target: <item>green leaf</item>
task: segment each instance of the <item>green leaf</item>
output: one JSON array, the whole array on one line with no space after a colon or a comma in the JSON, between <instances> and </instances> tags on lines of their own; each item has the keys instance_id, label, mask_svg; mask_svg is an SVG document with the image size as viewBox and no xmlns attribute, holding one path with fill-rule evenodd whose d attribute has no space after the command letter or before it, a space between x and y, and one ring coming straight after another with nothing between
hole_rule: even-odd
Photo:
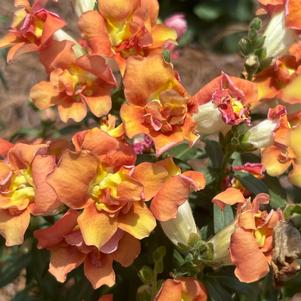
<instances>
[{"instance_id":1,"label":"green leaf","mask_svg":"<svg viewBox=\"0 0 301 301\"><path fill-rule=\"evenodd\" d=\"M234 175L242 184L244 186L251 192L256 195L260 193L269 193L269 190L265 183L261 180L258 179L252 175L248 173L242 172L235 172Z\"/></svg>"},{"instance_id":2,"label":"green leaf","mask_svg":"<svg viewBox=\"0 0 301 301\"><path fill-rule=\"evenodd\" d=\"M275 209L281 208L281 209L285 207L286 206L286 202L287 196L285 191L281 185L278 179L274 177L269 177L267 176L264 180L269 190L269 194L271 198L270 203L271 207Z\"/></svg>"},{"instance_id":3,"label":"green leaf","mask_svg":"<svg viewBox=\"0 0 301 301\"><path fill-rule=\"evenodd\" d=\"M216 279L209 277L208 278L204 280L205 284L206 287L208 291L208 295L210 296L210 300L215 301L232 301L232 298L230 293L224 288L221 285Z\"/></svg>"},{"instance_id":4,"label":"green leaf","mask_svg":"<svg viewBox=\"0 0 301 301\"><path fill-rule=\"evenodd\" d=\"M167 155L168 156L184 161L190 160L196 158L203 153L202 152L200 149L199 149L195 147L190 147L187 143L183 143L172 148L166 153Z\"/></svg>"},{"instance_id":5,"label":"green leaf","mask_svg":"<svg viewBox=\"0 0 301 301\"><path fill-rule=\"evenodd\" d=\"M164 257L166 254L166 247L164 246L159 246L153 253L153 258L155 265L154 271L157 275L158 274L162 273L164 269L164 265L163 261Z\"/></svg>"},{"instance_id":6,"label":"green leaf","mask_svg":"<svg viewBox=\"0 0 301 301\"><path fill-rule=\"evenodd\" d=\"M230 224L234 220L234 216L233 211L230 205L226 205L223 210L219 208L216 204L213 205L214 217L214 232L216 233L221 230L223 229Z\"/></svg>"},{"instance_id":7,"label":"green leaf","mask_svg":"<svg viewBox=\"0 0 301 301\"><path fill-rule=\"evenodd\" d=\"M194 9L194 13L201 19L207 21L213 21L220 17L222 14L222 8L219 6L214 6L206 4L198 4Z\"/></svg>"},{"instance_id":8,"label":"green leaf","mask_svg":"<svg viewBox=\"0 0 301 301\"><path fill-rule=\"evenodd\" d=\"M221 167L223 163L223 152L220 143L216 141L212 140L205 140L206 145L205 148L206 152L209 157L211 161L212 165L213 168L217 169L221 168Z\"/></svg>"},{"instance_id":9,"label":"green leaf","mask_svg":"<svg viewBox=\"0 0 301 301\"><path fill-rule=\"evenodd\" d=\"M1 288L12 282L14 279L18 277L21 271L29 265L32 259L31 254L22 254L20 255L16 255L12 256L5 262L1 268L0 275L0 288Z\"/></svg>"},{"instance_id":10,"label":"green leaf","mask_svg":"<svg viewBox=\"0 0 301 301\"><path fill-rule=\"evenodd\" d=\"M139 270L138 275L139 277L144 284L152 284L153 278L154 278L154 274L151 268L147 266L144 266Z\"/></svg>"},{"instance_id":11,"label":"green leaf","mask_svg":"<svg viewBox=\"0 0 301 301\"><path fill-rule=\"evenodd\" d=\"M171 61L171 55L169 50L165 49L164 49L162 53L163 57L165 62L170 63Z\"/></svg>"}]
</instances>

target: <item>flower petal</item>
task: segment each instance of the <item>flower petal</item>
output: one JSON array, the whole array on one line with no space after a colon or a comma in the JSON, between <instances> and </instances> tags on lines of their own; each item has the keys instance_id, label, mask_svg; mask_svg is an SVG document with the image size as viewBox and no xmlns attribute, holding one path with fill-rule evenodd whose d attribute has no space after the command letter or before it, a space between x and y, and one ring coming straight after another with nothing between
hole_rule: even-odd
<instances>
[{"instance_id":1,"label":"flower petal","mask_svg":"<svg viewBox=\"0 0 301 301\"><path fill-rule=\"evenodd\" d=\"M269 271L269 265L267 260L263 253L260 250L252 231L244 230L238 227L232 235L230 246L230 253L232 262L236 265L235 273L236 277L242 282L251 283L249 282L254 282L264 277Z\"/></svg>"},{"instance_id":2,"label":"flower petal","mask_svg":"<svg viewBox=\"0 0 301 301\"><path fill-rule=\"evenodd\" d=\"M34 202L31 208L32 214L37 215L45 214L46 213L51 213L55 209L59 207L61 203L60 203L54 190L46 181L47 176L53 171L56 165L55 158L54 156L44 156L39 154L34 157L31 168L32 172L32 176L35 187L35 195Z\"/></svg>"},{"instance_id":3,"label":"flower petal","mask_svg":"<svg viewBox=\"0 0 301 301\"><path fill-rule=\"evenodd\" d=\"M182 297L184 300L193 301L207 301L207 292L205 286L200 282L192 277L184 277L179 279L181 281L182 287Z\"/></svg>"},{"instance_id":4,"label":"flower petal","mask_svg":"<svg viewBox=\"0 0 301 301\"><path fill-rule=\"evenodd\" d=\"M175 164L171 158L167 158L158 162L152 163L148 162L144 162L135 167L134 171L132 175L138 181L144 186L144 196L146 201L147 201L154 197L167 179L180 173L181 171Z\"/></svg>"},{"instance_id":5,"label":"flower petal","mask_svg":"<svg viewBox=\"0 0 301 301\"><path fill-rule=\"evenodd\" d=\"M80 16L79 23L79 27L84 36L85 39L87 39L89 47L91 48L93 54L108 56L112 56L113 52L112 53L111 42L107 30L105 21L99 12L95 11L88 11Z\"/></svg>"},{"instance_id":6,"label":"flower petal","mask_svg":"<svg viewBox=\"0 0 301 301\"><path fill-rule=\"evenodd\" d=\"M296 30L301 30L301 4L299 0L288 0L286 1L285 10L286 16L285 20L286 24L287 27Z\"/></svg>"},{"instance_id":7,"label":"flower petal","mask_svg":"<svg viewBox=\"0 0 301 301\"><path fill-rule=\"evenodd\" d=\"M69 273L73 270L75 269L82 264L85 258L85 254L84 254L79 251L78 251L76 247L71 247L67 246L69 247L62 247L51 250L51 254L49 268L49 272L55 277L57 281L62 282L62 283L66 281L67 275Z\"/></svg>"},{"instance_id":8,"label":"flower petal","mask_svg":"<svg viewBox=\"0 0 301 301\"><path fill-rule=\"evenodd\" d=\"M288 168L289 168L291 164L291 160L287 160L286 162L280 162L279 158L281 154L281 150L276 147L272 146L265 148L262 154L262 163L265 168L267 173L271 176L279 176L286 172Z\"/></svg>"},{"instance_id":9,"label":"flower petal","mask_svg":"<svg viewBox=\"0 0 301 301\"><path fill-rule=\"evenodd\" d=\"M89 187L90 182L95 178L98 166L98 160L93 155L83 151L78 153L75 153L68 150L63 153L63 154L57 168L48 176L47 181L54 189L58 196L59 200L71 208L77 209L78 208L82 208L86 203L88 199Z\"/></svg>"},{"instance_id":10,"label":"flower petal","mask_svg":"<svg viewBox=\"0 0 301 301\"><path fill-rule=\"evenodd\" d=\"M194 179L189 177L188 174L184 175L174 176L167 180L153 199L151 205L151 209L156 218L161 221L166 221L176 217L177 213L177 208L181 205L188 199L190 191L193 190L195 191L201 189L202 185L200 183L194 182Z\"/></svg>"},{"instance_id":11,"label":"flower petal","mask_svg":"<svg viewBox=\"0 0 301 301\"><path fill-rule=\"evenodd\" d=\"M10 149L15 145L6 140L0 137L0 156L5 157Z\"/></svg>"},{"instance_id":12,"label":"flower petal","mask_svg":"<svg viewBox=\"0 0 301 301\"><path fill-rule=\"evenodd\" d=\"M224 205L233 205L239 203L244 203L245 201L245 199L243 195L239 189L234 188L230 187L232 188L228 188L224 191L215 196L212 201L213 202L222 209L226 206Z\"/></svg>"},{"instance_id":13,"label":"flower petal","mask_svg":"<svg viewBox=\"0 0 301 301\"><path fill-rule=\"evenodd\" d=\"M182 299L182 285L180 281L169 279L168 279L164 281L160 290L155 298L155 301L167 301L165 300L174 301L181 301Z\"/></svg>"},{"instance_id":14,"label":"flower petal","mask_svg":"<svg viewBox=\"0 0 301 301\"><path fill-rule=\"evenodd\" d=\"M103 0L98 3L98 8L102 15L107 19L113 21L123 21L130 17L139 6L140 5L141 5L139 0L131 0L127 1L119 0Z\"/></svg>"},{"instance_id":15,"label":"flower petal","mask_svg":"<svg viewBox=\"0 0 301 301\"><path fill-rule=\"evenodd\" d=\"M77 219L79 215L79 212L74 210L70 209L62 218L57 221L51 226L47 228L37 230L34 232L34 236L38 241L38 248L50 248L54 247L63 241L65 235L69 234L74 228L77 224Z\"/></svg>"},{"instance_id":16,"label":"flower petal","mask_svg":"<svg viewBox=\"0 0 301 301\"><path fill-rule=\"evenodd\" d=\"M151 232L152 232L156 225L156 221L153 215L144 202L134 202L130 211L124 214L120 214L118 217L118 227L124 231L127 232L133 236L138 239L142 239L149 236Z\"/></svg>"},{"instance_id":17,"label":"flower petal","mask_svg":"<svg viewBox=\"0 0 301 301\"><path fill-rule=\"evenodd\" d=\"M85 244L89 246L94 246L99 249L107 243L118 229L118 225L116 219L110 217L106 214L97 210L94 202L91 202L82 212L78 219L78 224L82 233Z\"/></svg>"},{"instance_id":18,"label":"flower petal","mask_svg":"<svg viewBox=\"0 0 301 301\"><path fill-rule=\"evenodd\" d=\"M135 259L139 256L141 250L141 246L140 241L127 233L126 232L121 240L120 240L118 248L112 255L115 261L119 262L123 267L127 267L131 265Z\"/></svg>"},{"instance_id":19,"label":"flower petal","mask_svg":"<svg viewBox=\"0 0 301 301\"><path fill-rule=\"evenodd\" d=\"M30 212L29 208L17 215L13 215L9 214L8 210L0 210L0 234L4 237L6 241L5 245L8 247L22 244L24 240L24 235L29 225L30 219Z\"/></svg>"},{"instance_id":20,"label":"flower petal","mask_svg":"<svg viewBox=\"0 0 301 301\"><path fill-rule=\"evenodd\" d=\"M39 109L43 110L48 108L54 105L53 98L59 95L58 94L58 93L51 83L46 81L41 81L41 82L32 87L31 91L30 92L30 97L32 101Z\"/></svg>"},{"instance_id":21,"label":"flower petal","mask_svg":"<svg viewBox=\"0 0 301 301\"><path fill-rule=\"evenodd\" d=\"M185 91L181 84L177 81L174 69L173 69L171 64L165 62L162 55L153 55L145 58L141 57L129 57L124 77L125 96L129 103L139 106L144 106L148 99L154 99L164 90L172 88L177 91L180 95L184 95Z\"/></svg>"},{"instance_id":22,"label":"flower petal","mask_svg":"<svg viewBox=\"0 0 301 301\"><path fill-rule=\"evenodd\" d=\"M115 273L113 269L112 264L113 260L111 256L105 255L100 258L99 262L94 258L93 253L92 253L87 256L87 257L84 263L84 271L85 275L92 285L94 289L97 289L103 285L106 285L110 287L114 285L115 283Z\"/></svg>"}]
</instances>

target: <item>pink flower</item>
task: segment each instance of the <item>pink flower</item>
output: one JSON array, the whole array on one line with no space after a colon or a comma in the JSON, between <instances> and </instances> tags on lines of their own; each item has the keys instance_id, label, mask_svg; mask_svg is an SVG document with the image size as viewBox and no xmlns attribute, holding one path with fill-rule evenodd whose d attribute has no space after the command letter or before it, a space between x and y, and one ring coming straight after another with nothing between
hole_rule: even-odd
<instances>
[{"instance_id":1,"label":"pink flower","mask_svg":"<svg viewBox=\"0 0 301 301\"><path fill-rule=\"evenodd\" d=\"M184 35L187 30L187 22L183 13L178 13L171 16L164 21L164 24L169 27L173 29L177 32L177 37L180 38Z\"/></svg>"}]
</instances>

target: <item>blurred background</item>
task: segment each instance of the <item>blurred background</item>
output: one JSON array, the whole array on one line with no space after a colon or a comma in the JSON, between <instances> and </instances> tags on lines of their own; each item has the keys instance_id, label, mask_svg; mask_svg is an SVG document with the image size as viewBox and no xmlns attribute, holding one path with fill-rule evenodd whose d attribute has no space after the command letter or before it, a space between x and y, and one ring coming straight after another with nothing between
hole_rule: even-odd
<instances>
[{"instance_id":1,"label":"blurred background","mask_svg":"<svg viewBox=\"0 0 301 301\"><path fill-rule=\"evenodd\" d=\"M161 0L160 18L162 22L174 14L180 13L184 15L188 25L186 32L179 41L179 46L173 59L174 64L188 90L193 95L200 87L223 71L238 76L242 70L243 62L238 53L238 42L248 29L248 24L255 14L255 1L251 0ZM39 62L37 54L27 54L15 60L13 64L6 64L6 49L0 49L0 136L11 139L37 137L44 124L40 122L41 116L44 121L47 117L36 111L28 104L28 96L30 88L39 81L44 80L47 76ZM0 263L0 287L5 287L0 290L0 301L11 301L16 292L21 291L25 285L24 273L15 278L26 263L23 258L19 263L16 270L1 269L1 259ZM77 26L77 19L69 0L60 0L59 3L49 3L49 9L58 13L69 25L64 29L75 37L80 38ZM14 10L14 0L0 0L0 35L1 37L8 31ZM0 258L7 256L0 247ZM56 121L56 126L61 127L65 126ZM16 262L11 251L9 255ZM13 279L12 283L6 285Z\"/></svg>"}]
</instances>

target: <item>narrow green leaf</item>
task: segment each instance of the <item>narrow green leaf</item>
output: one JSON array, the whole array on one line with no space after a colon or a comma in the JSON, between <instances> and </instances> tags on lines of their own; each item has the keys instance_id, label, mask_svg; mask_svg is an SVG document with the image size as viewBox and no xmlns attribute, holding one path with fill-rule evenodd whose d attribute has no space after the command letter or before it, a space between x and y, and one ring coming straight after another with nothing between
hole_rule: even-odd
<instances>
[{"instance_id":1,"label":"narrow green leaf","mask_svg":"<svg viewBox=\"0 0 301 301\"><path fill-rule=\"evenodd\" d=\"M230 205L226 205L224 209L223 210L219 208L216 204L213 205L214 215L214 232L216 233L221 230L225 228L227 226L234 220L234 216L233 211Z\"/></svg>"},{"instance_id":2,"label":"narrow green leaf","mask_svg":"<svg viewBox=\"0 0 301 301\"><path fill-rule=\"evenodd\" d=\"M269 190L265 183L261 180L248 173L242 172L235 172L234 175L249 191L256 195L260 193L269 193Z\"/></svg>"},{"instance_id":3,"label":"narrow green leaf","mask_svg":"<svg viewBox=\"0 0 301 301\"><path fill-rule=\"evenodd\" d=\"M24 254L20 255L15 257L15 255L6 262L4 262L4 264L1 269L0 274L0 288L5 286L10 283L16 278L17 278L22 270L23 269L28 266L32 259L31 254Z\"/></svg>"}]
</instances>

